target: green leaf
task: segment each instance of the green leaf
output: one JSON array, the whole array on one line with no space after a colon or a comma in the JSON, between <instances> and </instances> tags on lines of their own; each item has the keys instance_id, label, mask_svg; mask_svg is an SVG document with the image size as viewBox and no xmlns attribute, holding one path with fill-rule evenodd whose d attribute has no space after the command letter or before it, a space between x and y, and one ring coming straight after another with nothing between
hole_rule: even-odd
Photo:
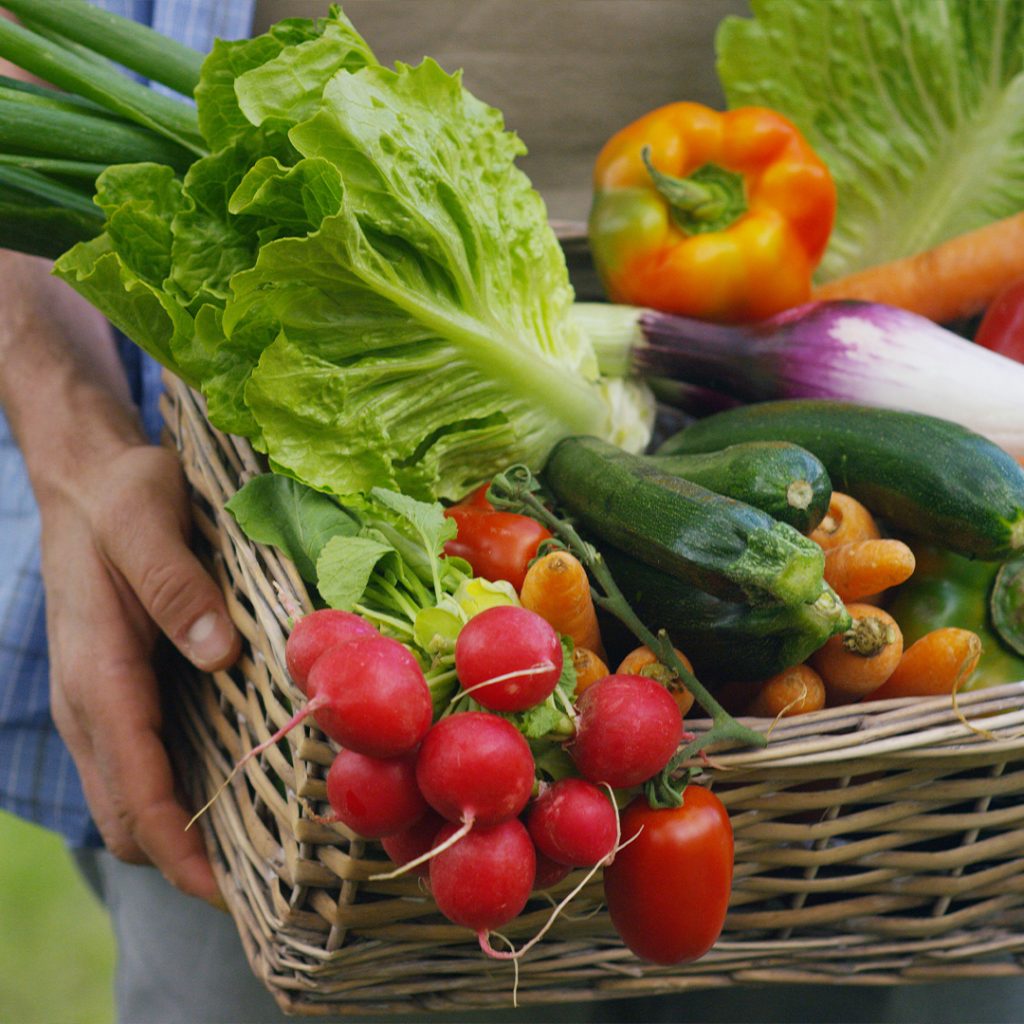
<instances>
[{"instance_id":1,"label":"green leaf","mask_svg":"<svg viewBox=\"0 0 1024 1024\"><path fill-rule=\"evenodd\" d=\"M360 601L379 562L395 550L389 545L366 536L335 536L324 546L316 562L316 572L319 592L330 607L351 611Z\"/></svg>"},{"instance_id":2,"label":"green leaf","mask_svg":"<svg viewBox=\"0 0 1024 1024\"><path fill-rule=\"evenodd\" d=\"M256 542L277 547L293 562L304 579L314 584L318 579L318 561L326 547L336 537L351 537L360 529L356 520L332 499L288 478L271 474L264 474L250 479L227 501L226 506L247 536Z\"/></svg>"},{"instance_id":3,"label":"green leaf","mask_svg":"<svg viewBox=\"0 0 1024 1024\"><path fill-rule=\"evenodd\" d=\"M925 250L951 237L1020 211L1024 194L1024 6L1016 0L887 0L883 2L849 2L845 0L751 0L752 19L726 18L717 35L718 67L730 107L757 105L771 107L793 120L828 165L837 184L838 206L834 231L818 275L824 280Z\"/></svg>"}]
</instances>

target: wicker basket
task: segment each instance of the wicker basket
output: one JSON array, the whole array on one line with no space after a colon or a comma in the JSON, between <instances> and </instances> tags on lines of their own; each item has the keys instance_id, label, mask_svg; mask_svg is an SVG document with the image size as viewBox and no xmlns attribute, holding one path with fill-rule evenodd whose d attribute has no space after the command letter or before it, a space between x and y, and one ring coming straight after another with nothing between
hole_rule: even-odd
<instances>
[{"instance_id":1,"label":"wicker basket","mask_svg":"<svg viewBox=\"0 0 1024 1024\"><path fill-rule=\"evenodd\" d=\"M698 963L676 968L653 967L637 960L618 941L602 907L600 883L589 883L570 912L520 964L519 1004L651 995L697 987L784 982L892 983L1021 973L1024 934L1024 682L962 695L957 713L948 698L881 702L825 711L779 722L764 749L719 753L705 775L730 810L736 837L736 870L730 913L718 945ZM309 1015L463 1009L511 1005L513 967L484 958L468 930L447 924L412 878L368 882L387 860L378 846L314 820L310 812L324 809L324 777L334 751L313 726L301 726L236 777L202 819L218 877L253 969L287 1012ZM194 492L196 531L221 582L245 642L242 659L230 672L179 678L178 754L186 786L197 805L207 801L240 755L287 720L295 692L284 670L285 600L308 608L309 597L291 563L245 538L222 506L243 481L264 468L246 443L213 430L195 393L169 378L164 415ZM550 915L551 903L539 899L505 932L519 942L533 934ZM573 875L554 894L565 893L582 877Z\"/></svg>"}]
</instances>

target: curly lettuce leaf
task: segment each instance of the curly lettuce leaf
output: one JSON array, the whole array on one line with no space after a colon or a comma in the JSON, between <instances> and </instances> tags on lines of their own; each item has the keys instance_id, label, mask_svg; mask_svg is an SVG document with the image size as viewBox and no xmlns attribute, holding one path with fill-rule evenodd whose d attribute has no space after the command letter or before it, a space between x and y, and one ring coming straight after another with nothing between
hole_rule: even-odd
<instances>
[{"instance_id":1,"label":"curly lettuce leaf","mask_svg":"<svg viewBox=\"0 0 1024 1024\"><path fill-rule=\"evenodd\" d=\"M752 19L729 17L721 23L716 40L718 68L729 106L760 105L774 108L795 122L830 168L837 184L838 206L833 236L818 273L822 281L922 251L951 237L1019 211L1024 205L1024 7L1016 0L887 0L878 3L841 0L751 0Z\"/></svg>"},{"instance_id":2,"label":"curly lettuce leaf","mask_svg":"<svg viewBox=\"0 0 1024 1024\"><path fill-rule=\"evenodd\" d=\"M540 466L556 440L569 433L595 434L639 448L649 437L654 405L644 386L601 378L590 339L572 315L573 297L565 261L540 197L515 163L525 149L497 110L479 101L433 61L386 70L337 7L324 20L282 22L258 39L218 44L204 63L197 95L199 122L212 152L194 162L182 180L158 164L111 168L105 177L106 232L61 259L57 270L145 349L204 394L211 423L224 431L247 436L279 472L335 495L347 496L382 487L425 499L459 496L512 461Z\"/></svg>"},{"instance_id":3,"label":"curly lettuce leaf","mask_svg":"<svg viewBox=\"0 0 1024 1024\"><path fill-rule=\"evenodd\" d=\"M277 332L252 372L243 392L274 468L341 496L379 485L421 497L457 497L510 461L540 465L556 439L570 432L610 435L617 430L608 391L599 380L592 346L571 316L573 297L562 252L548 224L542 200L515 164L523 143L504 129L500 113L469 95L459 80L428 59L416 67L369 68L332 77L316 115L292 129L288 138L304 158L291 169L264 161L239 185L232 210L331 211L314 231L266 243L252 269L235 275L223 323L229 347L237 330Z\"/></svg>"}]
</instances>

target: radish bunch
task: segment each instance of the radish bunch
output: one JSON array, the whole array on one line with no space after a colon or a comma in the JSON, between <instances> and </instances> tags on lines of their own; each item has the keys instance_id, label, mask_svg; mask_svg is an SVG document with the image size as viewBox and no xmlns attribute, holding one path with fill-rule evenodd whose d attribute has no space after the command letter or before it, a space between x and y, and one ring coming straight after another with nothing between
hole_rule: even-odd
<instances>
[{"instance_id":1,"label":"radish bunch","mask_svg":"<svg viewBox=\"0 0 1024 1024\"><path fill-rule=\"evenodd\" d=\"M533 891L556 883L574 868L593 868L611 861L618 841L618 815L611 788L635 786L663 769L683 736L682 715L663 685L643 676L611 675L586 689L576 708L563 696L576 722L575 735L566 747L578 773L552 782L539 781L533 752L514 716L550 700L565 669L561 637L540 615L516 605L497 605L475 614L460 630L453 654L461 691L453 706L433 722L429 691L416 658L403 644L385 637L355 614L330 610L314 612L298 621L286 644L286 662L295 682L309 699L290 724L311 713L320 728L341 746L327 774L326 788L334 819L364 838L378 839L401 872L416 871L426 882L440 911L451 921L474 930L484 951L496 956L487 936L520 914Z\"/></svg>"}]
</instances>

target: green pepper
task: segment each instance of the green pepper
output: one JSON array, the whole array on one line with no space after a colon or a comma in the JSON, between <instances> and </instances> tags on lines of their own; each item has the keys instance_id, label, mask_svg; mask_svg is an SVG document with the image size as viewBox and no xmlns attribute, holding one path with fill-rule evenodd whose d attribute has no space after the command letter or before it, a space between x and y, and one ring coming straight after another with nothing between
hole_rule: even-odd
<instances>
[{"instance_id":1,"label":"green pepper","mask_svg":"<svg viewBox=\"0 0 1024 1024\"><path fill-rule=\"evenodd\" d=\"M929 546L919 545L914 547L917 563L913 577L896 590L886 608L901 627L906 647L932 629L951 626L972 630L981 638L983 648L977 669L962 689L971 690L1024 680L1024 658L1003 643L992 624L989 596L1001 563L974 560Z\"/></svg>"}]
</instances>

